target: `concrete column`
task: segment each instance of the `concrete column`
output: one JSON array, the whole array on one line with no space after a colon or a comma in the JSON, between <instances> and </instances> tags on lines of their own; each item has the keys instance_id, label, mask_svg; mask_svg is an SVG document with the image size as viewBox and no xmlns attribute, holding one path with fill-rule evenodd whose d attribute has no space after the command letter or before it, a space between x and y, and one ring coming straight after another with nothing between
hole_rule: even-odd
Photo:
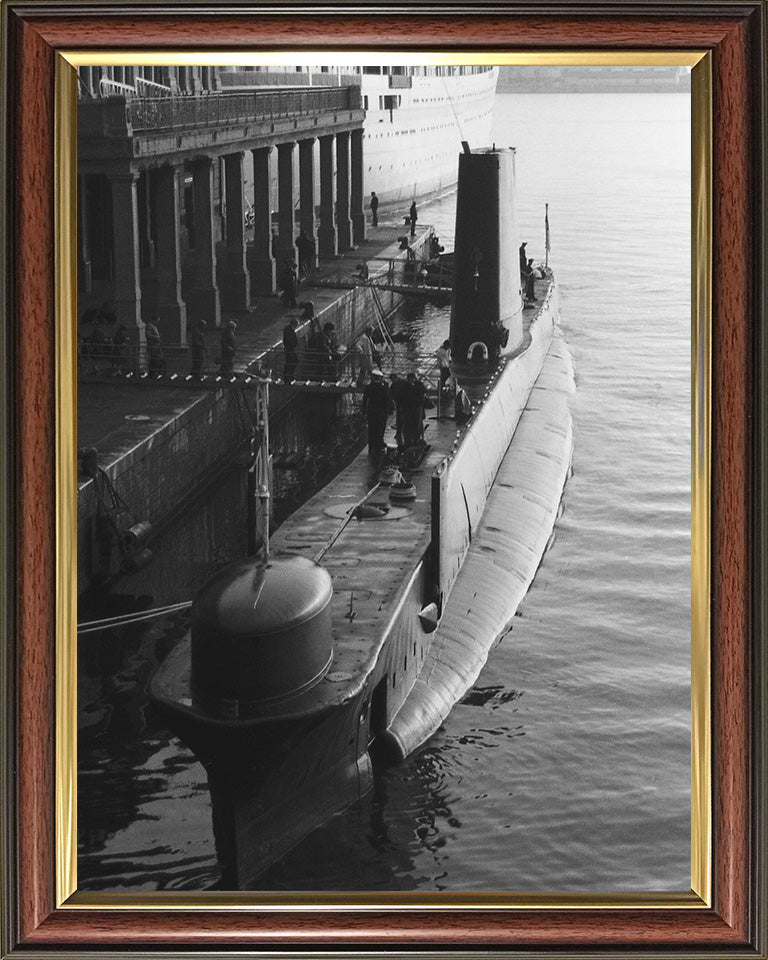
<instances>
[{"instance_id":1,"label":"concrete column","mask_svg":"<svg viewBox=\"0 0 768 960\"><path fill-rule=\"evenodd\" d=\"M294 213L296 201L294 187L294 162L295 142L290 142L277 145L278 157L278 221L279 255L280 262L296 258L294 230Z\"/></svg>"},{"instance_id":2,"label":"concrete column","mask_svg":"<svg viewBox=\"0 0 768 960\"><path fill-rule=\"evenodd\" d=\"M315 251L318 250L315 235L316 226L315 217L314 157L314 150L315 138L310 138L299 141L299 192L300 214L300 229L305 232L315 243ZM317 265L317 252L311 265L313 271Z\"/></svg>"},{"instance_id":3,"label":"concrete column","mask_svg":"<svg viewBox=\"0 0 768 960\"><path fill-rule=\"evenodd\" d=\"M166 164L158 170L156 198L157 234L156 254L157 266L158 326L163 342L170 344L186 344L186 307L181 295L181 262L179 220L180 215L179 194L179 167Z\"/></svg>"},{"instance_id":4,"label":"concrete column","mask_svg":"<svg viewBox=\"0 0 768 960\"><path fill-rule=\"evenodd\" d=\"M251 281L251 290L253 294L272 294L276 287L276 267L271 248L272 240L270 190L270 167L271 147L252 149L254 190L253 210L254 214L254 238L253 247L250 253L249 266Z\"/></svg>"},{"instance_id":5,"label":"concrete column","mask_svg":"<svg viewBox=\"0 0 768 960\"><path fill-rule=\"evenodd\" d=\"M223 267L220 289L222 306L229 311L249 310L250 306L250 281L246 267L246 254L244 212L245 205L244 196L243 153L240 152L224 156L226 203L226 255Z\"/></svg>"},{"instance_id":6,"label":"concrete column","mask_svg":"<svg viewBox=\"0 0 768 960\"><path fill-rule=\"evenodd\" d=\"M195 159L191 165L193 180L193 208L195 241L194 260L194 278L191 301L188 305L188 317L190 321L204 320L210 327L220 327L221 313L216 267L216 251L214 226L213 179L213 162L211 157L202 156Z\"/></svg>"},{"instance_id":7,"label":"concrete column","mask_svg":"<svg viewBox=\"0 0 768 960\"><path fill-rule=\"evenodd\" d=\"M350 137L349 132L339 132L336 136L336 157L337 161L336 192L336 221L339 250L349 250L352 246L352 236L350 216Z\"/></svg>"},{"instance_id":8,"label":"concrete column","mask_svg":"<svg viewBox=\"0 0 768 960\"><path fill-rule=\"evenodd\" d=\"M92 292L92 266L90 256L90 240L88 226L87 177L84 173L78 176L77 197L77 208L78 226L77 237L78 267L78 288L86 293Z\"/></svg>"},{"instance_id":9,"label":"concrete column","mask_svg":"<svg viewBox=\"0 0 768 960\"><path fill-rule=\"evenodd\" d=\"M334 140L333 134L319 137L320 155L320 197L318 243L319 254L321 258L332 258L338 255L338 238L334 216L334 193L335 171Z\"/></svg>"},{"instance_id":10,"label":"concrete column","mask_svg":"<svg viewBox=\"0 0 768 960\"><path fill-rule=\"evenodd\" d=\"M113 267L114 287L113 304L119 322L126 325L133 339L141 343L143 336L144 325L141 318L141 292L139 274L139 243L137 197L137 174L133 172L122 174L113 174L109 176L112 199L113 241Z\"/></svg>"},{"instance_id":11,"label":"concrete column","mask_svg":"<svg viewBox=\"0 0 768 960\"><path fill-rule=\"evenodd\" d=\"M351 218L353 243L358 244L365 240L366 230L366 219L363 205L364 191L363 138L363 129L351 131Z\"/></svg>"},{"instance_id":12,"label":"concrete column","mask_svg":"<svg viewBox=\"0 0 768 960\"><path fill-rule=\"evenodd\" d=\"M151 169L146 169L140 174L138 184L139 224L140 238L140 263L143 268L154 269L156 265L155 254L155 246L151 229Z\"/></svg>"}]
</instances>

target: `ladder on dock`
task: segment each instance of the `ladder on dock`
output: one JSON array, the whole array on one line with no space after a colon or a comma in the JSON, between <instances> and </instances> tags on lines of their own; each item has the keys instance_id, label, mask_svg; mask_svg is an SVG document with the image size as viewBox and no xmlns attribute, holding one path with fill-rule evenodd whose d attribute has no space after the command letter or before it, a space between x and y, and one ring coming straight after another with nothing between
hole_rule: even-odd
<instances>
[{"instance_id":1,"label":"ladder on dock","mask_svg":"<svg viewBox=\"0 0 768 960\"><path fill-rule=\"evenodd\" d=\"M365 285L371 288L378 329L382 336L386 348L393 356L395 352L394 342L386 324L386 318L383 306L378 289L370 280Z\"/></svg>"}]
</instances>

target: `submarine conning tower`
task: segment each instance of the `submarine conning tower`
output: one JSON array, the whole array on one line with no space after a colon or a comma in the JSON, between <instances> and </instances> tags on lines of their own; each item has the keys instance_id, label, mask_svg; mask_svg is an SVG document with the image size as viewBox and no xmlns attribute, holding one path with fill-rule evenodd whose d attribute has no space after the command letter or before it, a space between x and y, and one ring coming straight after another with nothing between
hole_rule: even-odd
<instances>
[{"instance_id":1,"label":"submarine conning tower","mask_svg":"<svg viewBox=\"0 0 768 960\"><path fill-rule=\"evenodd\" d=\"M332 581L327 571L311 560L298 556L271 560L266 564L254 558L227 565L216 573L200 591L193 604L191 614L191 678L193 705L222 720L268 715L270 705L298 696L322 680L329 668L333 651L331 620Z\"/></svg>"},{"instance_id":2,"label":"submarine conning tower","mask_svg":"<svg viewBox=\"0 0 768 960\"><path fill-rule=\"evenodd\" d=\"M454 258L454 279L450 331L453 358L460 363L464 361L471 346L476 343L484 344L491 356L516 349L522 339L522 309L517 222L515 203L515 148L494 148L459 154L459 165Z\"/></svg>"}]
</instances>

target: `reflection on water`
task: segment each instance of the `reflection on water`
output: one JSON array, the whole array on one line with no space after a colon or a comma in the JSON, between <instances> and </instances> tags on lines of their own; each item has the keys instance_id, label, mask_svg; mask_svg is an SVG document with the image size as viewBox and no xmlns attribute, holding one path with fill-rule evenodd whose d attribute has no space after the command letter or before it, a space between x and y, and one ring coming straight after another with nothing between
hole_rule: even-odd
<instances>
[{"instance_id":1,"label":"reflection on water","mask_svg":"<svg viewBox=\"0 0 768 960\"><path fill-rule=\"evenodd\" d=\"M688 97L635 95L499 96L494 134L497 144L516 144L521 234L535 258L543 254L543 207L549 202L553 259L562 287L563 325L576 369L574 466L554 542L520 611L478 680L433 738L399 767L377 769L373 792L304 841L261 879L264 889L389 890L689 889L690 773L690 333ZM187 626L183 616L90 637L80 645L79 886L84 889L203 889L217 884L217 872L204 770L153 717L145 696L147 677ZM245 531L237 494L224 487L157 550L157 563L119 588L152 604L188 598L214 566L245 551ZM399 320L428 353L446 336L448 311L415 306ZM434 223L447 248L452 246L454 200L420 208L420 220Z\"/></svg>"}]
</instances>

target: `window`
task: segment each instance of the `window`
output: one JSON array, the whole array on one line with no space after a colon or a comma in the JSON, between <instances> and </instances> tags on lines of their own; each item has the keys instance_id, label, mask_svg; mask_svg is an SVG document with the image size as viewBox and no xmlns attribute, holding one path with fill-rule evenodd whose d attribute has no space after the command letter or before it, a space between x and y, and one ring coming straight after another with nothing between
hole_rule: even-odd
<instances>
[{"instance_id":1,"label":"window","mask_svg":"<svg viewBox=\"0 0 768 960\"><path fill-rule=\"evenodd\" d=\"M379 109L386 110L391 110L396 109L400 106L401 100L401 96L397 95L385 95L379 97Z\"/></svg>"}]
</instances>

